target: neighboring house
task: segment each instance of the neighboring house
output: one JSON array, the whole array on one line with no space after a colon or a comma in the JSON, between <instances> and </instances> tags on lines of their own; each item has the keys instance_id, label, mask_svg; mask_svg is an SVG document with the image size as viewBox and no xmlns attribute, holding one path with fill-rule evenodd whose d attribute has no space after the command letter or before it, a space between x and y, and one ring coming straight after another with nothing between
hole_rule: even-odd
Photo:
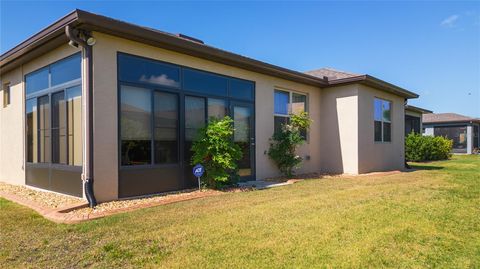
<instances>
[{"instance_id":1,"label":"neighboring house","mask_svg":"<svg viewBox=\"0 0 480 269\"><path fill-rule=\"evenodd\" d=\"M410 105L405 105L405 134L406 136L412 132L414 132L418 134L421 134L423 129L422 119L422 115L424 114L433 113L432 111Z\"/></svg>"},{"instance_id":2,"label":"neighboring house","mask_svg":"<svg viewBox=\"0 0 480 269\"><path fill-rule=\"evenodd\" d=\"M461 153L472 154L475 148L479 148L480 139L479 134L480 118L473 118L453 113L437 113L433 114L423 114L423 126L425 135L443 136L453 140L453 153Z\"/></svg>"},{"instance_id":3,"label":"neighboring house","mask_svg":"<svg viewBox=\"0 0 480 269\"><path fill-rule=\"evenodd\" d=\"M78 10L76 10L0 56L1 85L3 90L0 113L0 180L14 184L22 184L77 196L84 196L81 177L93 183L95 196L100 201L189 188L197 183L191 174L190 147L198 129L204 125L209 117L230 115L234 119L235 131L234 139L242 148L244 156L239 164L242 181L279 176L278 170L268 156L269 141L276 127L287 120L291 112L308 111L314 123L306 135L306 142L298 152L305 160L298 173L347 173L356 174L376 171L401 170L404 166L405 99L418 98L417 94L368 75L358 75L327 69L303 73L276 66L205 45L202 41L182 35L175 35Z\"/></svg>"}]
</instances>

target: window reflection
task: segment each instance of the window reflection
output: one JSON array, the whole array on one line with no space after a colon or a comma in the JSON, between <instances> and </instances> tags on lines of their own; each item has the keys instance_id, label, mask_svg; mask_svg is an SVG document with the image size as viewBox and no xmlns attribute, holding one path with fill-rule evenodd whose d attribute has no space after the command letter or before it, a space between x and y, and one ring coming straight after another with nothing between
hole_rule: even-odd
<instances>
[{"instance_id":1,"label":"window reflection","mask_svg":"<svg viewBox=\"0 0 480 269\"><path fill-rule=\"evenodd\" d=\"M208 119L212 118L221 119L225 117L227 113L227 110L226 101L221 99L208 98Z\"/></svg>"},{"instance_id":2,"label":"window reflection","mask_svg":"<svg viewBox=\"0 0 480 269\"><path fill-rule=\"evenodd\" d=\"M26 101L26 119L27 127L26 125L27 139L27 162L36 163L38 155L37 151L38 147L37 141L38 137L37 135L38 131L37 122L37 101L34 97L34 99L30 99Z\"/></svg>"},{"instance_id":3,"label":"window reflection","mask_svg":"<svg viewBox=\"0 0 480 269\"><path fill-rule=\"evenodd\" d=\"M81 166L83 153L82 152L82 128L81 117L82 119L81 110L82 101L81 92L81 86L76 86L66 90L67 110L67 118L68 152L68 164L70 165Z\"/></svg>"},{"instance_id":4,"label":"window reflection","mask_svg":"<svg viewBox=\"0 0 480 269\"><path fill-rule=\"evenodd\" d=\"M231 79L230 82L230 97L238 98L240 99L253 100L254 96L254 85L252 82L236 79Z\"/></svg>"},{"instance_id":5,"label":"window reflection","mask_svg":"<svg viewBox=\"0 0 480 269\"><path fill-rule=\"evenodd\" d=\"M77 79L81 77L81 58L80 54L76 54L51 65L50 67L51 79L51 86L58 85L69 81Z\"/></svg>"},{"instance_id":6,"label":"window reflection","mask_svg":"<svg viewBox=\"0 0 480 269\"><path fill-rule=\"evenodd\" d=\"M52 126L51 130L52 134L52 163L56 163L67 164L67 151L66 128L66 105L63 91L52 94Z\"/></svg>"},{"instance_id":7,"label":"window reflection","mask_svg":"<svg viewBox=\"0 0 480 269\"><path fill-rule=\"evenodd\" d=\"M121 86L121 129L122 159L121 161L123 165L134 165L151 164L151 102L150 91L146 89L128 86Z\"/></svg>"},{"instance_id":8,"label":"window reflection","mask_svg":"<svg viewBox=\"0 0 480 269\"><path fill-rule=\"evenodd\" d=\"M187 90L215 95L223 96L227 96L227 91L228 81L226 77L216 75L192 69L184 68L183 73L184 84L184 88Z\"/></svg>"},{"instance_id":9,"label":"window reflection","mask_svg":"<svg viewBox=\"0 0 480 269\"><path fill-rule=\"evenodd\" d=\"M40 152L39 157L39 162L43 163L47 163L51 162L51 138L50 131L51 133L50 126L50 109L49 96L43 96L38 98L39 124L38 123L39 141L39 148Z\"/></svg>"},{"instance_id":10,"label":"window reflection","mask_svg":"<svg viewBox=\"0 0 480 269\"><path fill-rule=\"evenodd\" d=\"M47 66L46 68L44 68L29 74L25 76L26 84L26 93L27 95L35 92L41 90L45 89L49 87L48 81L49 71Z\"/></svg>"},{"instance_id":11,"label":"window reflection","mask_svg":"<svg viewBox=\"0 0 480 269\"><path fill-rule=\"evenodd\" d=\"M154 134L155 142L155 163L159 164L164 163L174 163L178 162L178 118L178 99L176 94L160 92L154 92L154 112L155 120L154 118L155 126Z\"/></svg>"},{"instance_id":12,"label":"window reflection","mask_svg":"<svg viewBox=\"0 0 480 269\"><path fill-rule=\"evenodd\" d=\"M136 82L146 83L176 88L180 87L180 68L175 66L163 63L157 61L149 60L129 55L119 54L119 78L121 81Z\"/></svg>"}]
</instances>

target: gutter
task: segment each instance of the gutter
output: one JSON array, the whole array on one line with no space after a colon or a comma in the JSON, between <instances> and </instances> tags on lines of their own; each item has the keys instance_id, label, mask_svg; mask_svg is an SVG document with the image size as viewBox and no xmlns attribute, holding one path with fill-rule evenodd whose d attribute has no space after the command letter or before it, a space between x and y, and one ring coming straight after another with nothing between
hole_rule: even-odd
<instances>
[{"instance_id":1,"label":"gutter","mask_svg":"<svg viewBox=\"0 0 480 269\"><path fill-rule=\"evenodd\" d=\"M83 157L82 174L82 180L84 184L84 191L90 207L92 208L97 205L96 199L94 193L94 181L93 177L94 173L93 166L94 166L93 145L93 51L92 47L95 40L85 33L72 28L69 24L65 28L65 33L69 40L69 45L76 47L81 46L82 48L82 58L85 64L82 65L82 115L84 130ZM93 42L87 42L91 40Z\"/></svg>"}]
</instances>

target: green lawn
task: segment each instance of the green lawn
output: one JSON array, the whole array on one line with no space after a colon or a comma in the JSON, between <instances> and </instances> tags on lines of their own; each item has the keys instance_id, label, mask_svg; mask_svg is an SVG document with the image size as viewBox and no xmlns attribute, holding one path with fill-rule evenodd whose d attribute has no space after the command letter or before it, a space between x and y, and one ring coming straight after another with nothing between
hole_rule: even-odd
<instances>
[{"instance_id":1,"label":"green lawn","mask_svg":"<svg viewBox=\"0 0 480 269\"><path fill-rule=\"evenodd\" d=\"M308 180L292 185L268 190L229 194L156 207L118 215L78 225L59 225L46 220L31 210L0 198L0 268L21 267L97 267L101 268L132 267L220 267L251 268L264 267L303 268L320 267L405 267L480 268L480 156L455 156L453 160L414 165L419 171L386 176Z\"/></svg>"}]
</instances>

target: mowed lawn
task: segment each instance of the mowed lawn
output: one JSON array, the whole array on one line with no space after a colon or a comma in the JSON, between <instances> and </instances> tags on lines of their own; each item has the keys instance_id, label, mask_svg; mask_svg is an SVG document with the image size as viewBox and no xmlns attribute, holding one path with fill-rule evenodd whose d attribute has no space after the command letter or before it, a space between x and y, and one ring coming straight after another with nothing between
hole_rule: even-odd
<instances>
[{"instance_id":1,"label":"mowed lawn","mask_svg":"<svg viewBox=\"0 0 480 269\"><path fill-rule=\"evenodd\" d=\"M393 175L344 178L314 179L283 187L267 190L228 194L141 210L77 225L59 225L46 220L31 210L0 198L0 268L47 267L63 268L84 267L113 268L123 267L226 268L268 268L357 267L396 267L480 268L480 156L454 156L452 160L413 165L418 171Z\"/></svg>"}]
</instances>

